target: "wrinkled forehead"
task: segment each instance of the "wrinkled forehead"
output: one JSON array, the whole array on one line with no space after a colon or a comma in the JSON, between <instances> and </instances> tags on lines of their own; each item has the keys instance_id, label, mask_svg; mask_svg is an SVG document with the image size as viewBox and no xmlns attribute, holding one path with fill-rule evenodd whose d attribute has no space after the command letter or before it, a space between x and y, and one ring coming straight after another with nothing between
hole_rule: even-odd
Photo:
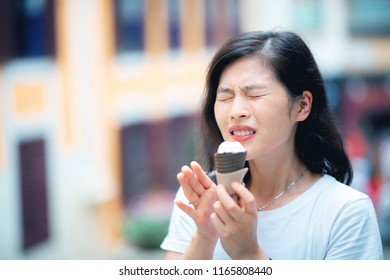
<instances>
[{"instance_id":1,"label":"wrinkled forehead","mask_svg":"<svg viewBox=\"0 0 390 280\"><path fill-rule=\"evenodd\" d=\"M242 87L249 86L253 84L265 84L270 81L275 82L279 82L279 80L277 79L273 70L263 59L260 59L256 56L244 56L230 62L221 72L218 83L218 87L229 87L227 86Z\"/></svg>"}]
</instances>

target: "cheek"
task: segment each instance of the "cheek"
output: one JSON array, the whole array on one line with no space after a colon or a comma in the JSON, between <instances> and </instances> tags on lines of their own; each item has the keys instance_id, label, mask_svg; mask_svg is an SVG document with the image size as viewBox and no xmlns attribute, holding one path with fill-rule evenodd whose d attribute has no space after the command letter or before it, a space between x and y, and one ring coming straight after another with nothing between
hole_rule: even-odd
<instances>
[{"instance_id":1,"label":"cheek","mask_svg":"<svg viewBox=\"0 0 390 280\"><path fill-rule=\"evenodd\" d=\"M225 127L226 125L227 127L227 116L228 116L225 109L221 106L215 105L214 108L214 113L217 124L221 131L223 131Z\"/></svg>"}]
</instances>

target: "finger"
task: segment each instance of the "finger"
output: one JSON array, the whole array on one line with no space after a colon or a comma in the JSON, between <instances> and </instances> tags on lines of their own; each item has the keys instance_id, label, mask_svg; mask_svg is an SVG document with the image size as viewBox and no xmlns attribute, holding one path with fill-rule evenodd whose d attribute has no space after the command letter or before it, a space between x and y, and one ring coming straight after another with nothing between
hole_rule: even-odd
<instances>
[{"instance_id":1,"label":"finger","mask_svg":"<svg viewBox=\"0 0 390 280\"><path fill-rule=\"evenodd\" d=\"M217 185L217 192L218 198L221 204L230 217L230 219L232 219L236 221L240 221L242 212L241 208L237 205L237 203L228 193L223 185Z\"/></svg>"},{"instance_id":2,"label":"finger","mask_svg":"<svg viewBox=\"0 0 390 280\"><path fill-rule=\"evenodd\" d=\"M252 193L242 184L235 182L232 185L233 190L240 196L240 202L245 212L253 214L257 213L256 202L254 197Z\"/></svg>"},{"instance_id":3,"label":"finger","mask_svg":"<svg viewBox=\"0 0 390 280\"><path fill-rule=\"evenodd\" d=\"M200 183L196 177L193 171L190 167L186 166L183 166L181 170L183 174L187 177L187 181L194 191L198 196L202 196L205 191L205 189Z\"/></svg>"},{"instance_id":4,"label":"finger","mask_svg":"<svg viewBox=\"0 0 390 280\"><path fill-rule=\"evenodd\" d=\"M232 218L222 204L221 201L216 201L213 206L214 207L214 211L218 216L220 219L225 225L231 222L232 220Z\"/></svg>"},{"instance_id":5,"label":"finger","mask_svg":"<svg viewBox=\"0 0 390 280\"><path fill-rule=\"evenodd\" d=\"M177 174L177 178L183 190L185 195L189 202L196 202L199 198L198 194L195 192L188 182L186 176L181 172Z\"/></svg>"},{"instance_id":6,"label":"finger","mask_svg":"<svg viewBox=\"0 0 390 280\"><path fill-rule=\"evenodd\" d=\"M210 218L211 222L219 234L224 231L225 225L221 219L220 219L216 213L212 213L210 216Z\"/></svg>"},{"instance_id":7,"label":"finger","mask_svg":"<svg viewBox=\"0 0 390 280\"><path fill-rule=\"evenodd\" d=\"M175 200L176 205L184 212L194 220L194 214L195 210L191 207L182 201L178 200L176 202Z\"/></svg>"},{"instance_id":8,"label":"finger","mask_svg":"<svg viewBox=\"0 0 390 280\"><path fill-rule=\"evenodd\" d=\"M213 181L210 178L204 171L199 164L195 161L191 162L191 167L195 174L198 180L202 186L206 189L213 187L215 185Z\"/></svg>"}]
</instances>

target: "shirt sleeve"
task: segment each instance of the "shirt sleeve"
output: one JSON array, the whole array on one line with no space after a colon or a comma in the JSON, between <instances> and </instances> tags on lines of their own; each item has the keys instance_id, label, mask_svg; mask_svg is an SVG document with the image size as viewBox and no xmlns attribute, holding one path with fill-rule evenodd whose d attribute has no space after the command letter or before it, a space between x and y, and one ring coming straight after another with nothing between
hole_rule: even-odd
<instances>
[{"instance_id":1,"label":"shirt sleeve","mask_svg":"<svg viewBox=\"0 0 390 280\"><path fill-rule=\"evenodd\" d=\"M179 253L184 253L189 244L196 229L196 226L192 219L185 213L175 204L174 204L171 217L170 222L168 233L162 243L160 247L164 250L171 251ZM175 200L180 200L188 204L188 201L184 195L182 188L180 188L177 193Z\"/></svg>"},{"instance_id":2,"label":"shirt sleeve","mask_svg":"<svg viewBox=\"0 0 390 280\"><path fill-rule=\"evenodd\" d=\"M374 260L383 259L383 251L376 214L371 201L368 197L353 201L345 205L339 212L333 224L330 236L328 251L324 259L343 260Z\"/></svg>"}]
</instances>

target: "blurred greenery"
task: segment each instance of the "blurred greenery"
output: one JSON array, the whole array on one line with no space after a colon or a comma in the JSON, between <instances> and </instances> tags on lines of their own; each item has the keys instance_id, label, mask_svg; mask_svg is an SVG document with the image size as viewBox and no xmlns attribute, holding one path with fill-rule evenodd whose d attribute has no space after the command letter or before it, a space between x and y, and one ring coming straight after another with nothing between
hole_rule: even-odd
<instances>
[{"instance_id":1,"label":"blurred greenery","mask_svg":"<svg viewBox=\"0 0 390 280\"><path fill-rule=\"evenodd\" d=\"M127 218L124 224L124 230L123 228L125 239L131 244L137 246L144 249L154 249L159 247L166 235L168 231L169 223L169 217L165 218L161 217L156 217L145 215L141 215L137 216L131 216Z\"/></svg>"}]
</instances>

